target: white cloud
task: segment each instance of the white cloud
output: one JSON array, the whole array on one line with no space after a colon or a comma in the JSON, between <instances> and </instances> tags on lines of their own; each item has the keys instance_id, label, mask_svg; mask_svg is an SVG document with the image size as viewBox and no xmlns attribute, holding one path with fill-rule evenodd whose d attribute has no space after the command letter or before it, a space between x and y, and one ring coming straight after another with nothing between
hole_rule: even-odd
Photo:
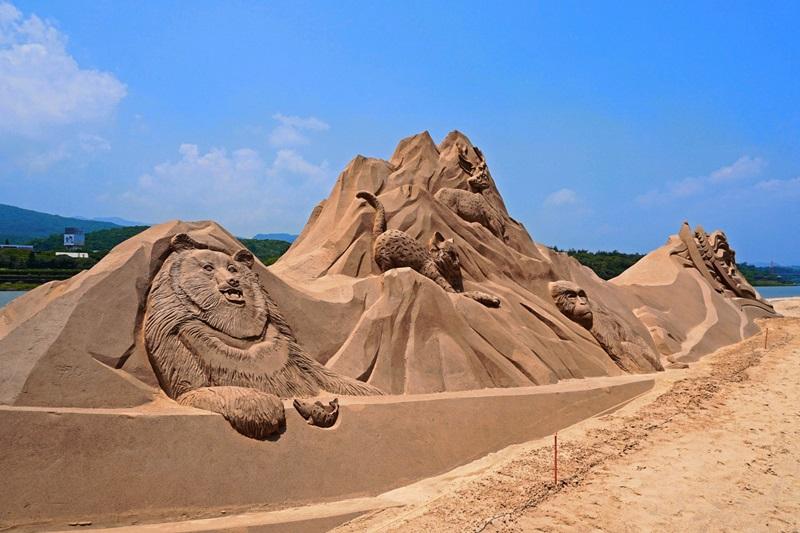
<instances>
[{"instance_id":1,"label":"white cloud","mask_svg":"<svg viewBox=\"0 0 800 533\"><path fill-rule=\"evenodd\" d=\"M293 146L306 144L310 141L302 132L318 132L327 131L330 127L327 123L315 117L307 117L289 116L278 113L271 117L280 123L272 130L269 136L269 141L272 146L279 147Z\"/></svg>"},{"instance_id":2,"label":"white cloud","mask_svg":"<svg viewBox=\"0 0 800 533\"><path fill-rule=\"evenodd\" d=\"M736 180L758 176L762 171L766 165L765 161L761 158L746 155L741 157L731 165L725 166L712 172L709 176L710 183L718 183Z\"/></svg>"},{"instance_id":3,"label":"white cloud","mask_svg":"<svg viewBox=\"0 0 800 533\"><path fill-rule=\"evenodd\" d=\"M303 175L314 178L321 178L327 174L327 162L323 161L321 165L316 165L307 161L299 154L295 151L290 149L283 149L278 151L275 161L273 163L271 171L273 174L285 171L292 174L299 175Z\"/></svg>"},{"instance_id":4,"label":"white cloud","mask_svg":"<svg viewBox=\"0 0 800 533\"><path fill-rule=\"evenodd\" d=\"M555 207L576 204L578 201L577 193L573 190L568 188L563 188L554 192L547 196L544 202L545 205Z\"/></svg>"},{"instance_id":5,"label":"white cloud","mask_svg":"<svg viewBox=\"0 0 800 533\"><path fill-rule=\"evenodd\" d=\"M98 135L82 133L78 137L78 142L81 150L90 155L111 150L110 142L106 139Z\"/></svg>"},{"instance_id":6,"label":"white cloud","mask_svg":"<svg viewBox=\"0 0 800 533\"><path fill-rule=\"evenodd\" d=\"M651 190L636 197L637 203L646 206L691 197L702 193L712 187L718 192L719 188L736 181L755 177L761 174L766 165L766 161L759 157L752 157L748 155L744 155L731 164L717 169L704 176L690 177L667 183L664 188Z\"/></svg>"},{"instance_id":7,"label":"white cloud","mask_svg":"<svg viewBox=\"0 0 800 533\"><path fill-rule=\"evenodd\" d=\"M14 154L13 159L15 164L29 174L41 174L47 172L55 165L66 162L71 162L78 165L83 165L103 153L111 150L110 141L98 135L85 133L79 133L76 137L53 143L43 142L38 142L29 143L29 147Z\"/></svg>"},{"instance_id":8,"label":"white cloud","mask_svg":"<svg viewBox=\"0 0 800 533\"><path fill-rule=\"evenodd\" d=\"M98 121L107 118L126 94L126 86L110 73L80 67L76 61L66 50L67 37L51 23L33 15L26 18L11 3L0 3L0 134L34 137L40 135L50 127Z\"/></svg>"},{"instance_id":9,"label":"white cloud","mask_svg":"<svg viewBox=\"0 0 800 533\"><path fill-rule=\"evenodd\" d=\"M795 177L795 178L783 180L773 179L761 181L755 184L756 189L767 192L788 195L800 194L800 177Z\"/></svg>"},{"instance_id":10,"label":"white cloud","mask_svg":"<svg viewBox=\"0 0 800 533\"><path fill-rule=\"evenodd\" d=\"M46 172L54 165L65 160L69 159L71 155L66 145L62 143L50 149L26 154L19 158L20 166L24 168L29 174L38 174Z\"/></svg>"},{"instance_id":11,"label":"white cloud","mask_svg":"<svg viewBox=\"0 0 800 533\"><path fill-rule=\"evenodd\" d=\"M293 150L285 149L278 151L273 162L268 164L258 151L248 148L237 149L230 152L221 148L213 148L204 153L197 145L185 143L178 148L178 159L155 165L151 171L140 176L135 187L125 193L119 199L128 211L123 215L145 220L161 221L177 218L188 220L214 219L245 236L270 228L289 229L300 226L305 220L313 204L324 192L321 187L328 176L327 164L314 165Z\"/></svg>"},{"instance_id":12,"label":"white cloud","mask_svg":"<svg viewBox=\"0 0 800 533\"><path fill-rule=\"evenodd\" d=\"M702 191L705 185L705 178L685 178L669 185L669 194L675 198L681 198L694 195Z\"/></svg>"}]
</instances>

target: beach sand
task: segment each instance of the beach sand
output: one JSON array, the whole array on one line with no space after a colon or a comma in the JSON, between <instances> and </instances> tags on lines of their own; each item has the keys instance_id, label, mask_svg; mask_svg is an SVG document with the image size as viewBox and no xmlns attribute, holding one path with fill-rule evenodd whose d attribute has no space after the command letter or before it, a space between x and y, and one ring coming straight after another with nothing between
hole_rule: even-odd
<instances>
[{"instance_id":1,"label":"beach sand","mask_svg":"<svg viewBox=\"0 0 800 533\"><path fill-rule=\"evenodd\" d=\"M401 503L396 507L373 512L340 527L337 531L796 531L800 525L800 298L772 301L785 318L762 320L760 325L769 329L766 351L764 333L715 352L685 370L672 370L661 374L654 389L613 413L579 423L559 433L559 481L553 482L553 436L511 447L461 469L462 475L451 473L384 495Z\"/></svg>"}]
</instances>

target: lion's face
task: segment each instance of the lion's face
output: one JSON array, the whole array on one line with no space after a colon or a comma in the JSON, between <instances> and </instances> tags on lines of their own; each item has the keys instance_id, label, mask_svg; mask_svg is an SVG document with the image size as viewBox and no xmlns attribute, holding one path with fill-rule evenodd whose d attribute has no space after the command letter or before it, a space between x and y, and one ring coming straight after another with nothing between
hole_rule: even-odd
<instances>
[{"instance_id":1,"label":"lion's face","mask_svg":"<svg viewBox=\"0 0 800 533\"><path fill-rule=\"evenodd\" d=\"M180 250L175 256L171 271L171 278L174 290L183 303L199 318L214 328L235 338L254 338L263 334L269 315L268 308L256 274L251 270L252 256L245 251L232 256L221 252L205 249Z\"/></svg>"}]
</instances>

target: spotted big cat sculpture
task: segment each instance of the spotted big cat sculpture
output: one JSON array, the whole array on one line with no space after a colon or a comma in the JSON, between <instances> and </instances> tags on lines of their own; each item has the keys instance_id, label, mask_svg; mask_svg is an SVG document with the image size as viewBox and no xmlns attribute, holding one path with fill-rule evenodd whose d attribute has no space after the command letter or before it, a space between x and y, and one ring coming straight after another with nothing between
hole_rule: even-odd
<instances>
[{"instance_id":1,"label":"spotted big cat sculpture","mask_svg":"<svg viewBox=\"0 0 800 533\"><path fill-rule=\"evenodd\" d=\"M222 414L237 431L249 437L262 439L280 430L286 421L282 398L315 396L322 391L350 395L381 395L378 389L348 377L339 375L319 364L304 352L252 269L254 258L246 249L232 255L211 249L182 233L171 239L172 251L155 277L147 301L144 327L146 350L161 386L168 396L181 404Z\"/></svg>"},{"instance_id":2,"label":"spotted big cat sculpture","mask_svg":"<svg viewBox=\"0 0 800 533\"><path fill-rule=\"evenodd\" d=\"M373 238L373 258L382 272L397 268L408 267L433 281L448 293L459 293L480 303L485 306L495 308L500 306L500 300L495 296L479 291L464 291L458 250L452 239L445 239L439 232L435 232L427 250L413 238L403 231L387 228L386 215L384 206L374 194L364 191L356 193L357 198L364 200L375 209L372 232Z\"/></svg>"}]
</instances>

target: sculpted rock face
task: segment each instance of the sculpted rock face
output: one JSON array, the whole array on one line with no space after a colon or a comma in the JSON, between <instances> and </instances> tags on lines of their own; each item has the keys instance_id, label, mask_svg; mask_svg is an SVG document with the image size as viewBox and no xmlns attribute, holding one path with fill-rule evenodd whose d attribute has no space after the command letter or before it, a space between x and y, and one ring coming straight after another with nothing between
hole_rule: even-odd
<instances>
[{"instance_id":1,"label":"sculpted rock face","mask_svg":"<svg viewBox=\"0 0 800 533\"><path fill-rule=\"evenodd\" d=\"M340 394L362 395L381 394L376 388L347 377L338 375L310 358L297 343L291 331L252 270L254 257L244 249L232 255L211 249L182 233L172 238L172 251L153 281L147 303L144 329L147 352L161 387L172 398L182 404L220 413L241 433L254 438L263 438L280 430L284 423L284 409L280 398L314 396L322 390Z\"/></svg>"},{"instance_id":2,"label":"sculpted rock face","mask_svg":"<svg viewBox=\"0 0 800 533\"><path fill-rule=\"evenodd\" d=\"M362 191L355 196L368 202L376 211L373 227L373 258L383 272L396 268L409 267L432 280L447 292L456 292L473 299L488 307L499 307L500 303L499 298L477 291L464 292L458 251L452 239L445 239L437 230L429 244L429 250L425 250L421 244L404 232L397 230L387 230L385 209L375 195Z\"/></svg>"},{"instance_id":3,"label":"sculpted rock face","mask_svg":"<svg viewBox=\"0 0 800 533\"><path fill-rule=\"evenodd\" d=\"M591 305L585 291L572 281L560 280L549 284L550 294L560 311L566 316L590 331L597 341L620 368L628 372L650 372L664 369L656 355L645 342L622 321L618 319L607 309L598 305Z\"/></svg>"},{"instance_id":4,"label":"sculpted rock face","mask_svg":"<svg viewBox=\"0 0 800 533\"><path fill-rule=\"evenodd\" d=\"M466 147L459 147L459 166L470 176L467 181L469 190L450 188L443 188L436 192L435 198L468 222L476 222L487 228L496 236L505 240L505 225L500 215L483 195L484 191L490 187L487 165L482 153L477 147L472 147L478 158L478 163L474 164L468 159Z\"/></svg>"},{"instance_id":5,"label":"sculpted rock face","mask_svg":"<svg viewBox=\"0 0 800 533\"><path fill-rule=\"evenodd\" d=\"M729 297L743 299L737 302L742 306L747 305L760 307L769 312L774 312L772 306L760 297L756 291L746 280L738 270L735 259L735 252L729 245L726 235L720 229L708 235L699 224L693 232L688 223L684 222L679 233L680 240L671 252L684 266L697 269L700 273L716 291Z\"/></svg>"},{"instance_id":6,"label":"sculpted rock face","mask_svg":"<svg viewBox=\"0 0 800 533\"><path fill-rule=\"evenodd\" d=\"M216 223L171 221L154 227L119 245L95 267L70 279L41 286L0 310L0 405L125 409L158 400L163 390L189 404L225 413L250 434L263 434L280 427L283 408L275 401L327 391L345 394L328 383L368 384L390 394L418 394L551 384L564 379L621 375L639 340L673 360L690 361L760 331L755 319L776 314L759 300L741 297L750 293L735 268L732 251L720 234L708 235L708 264L690 231L695 258L670 253L682 242L677 235L614 280L604 281L570 257L535 243L523 225L511 218L484 160L461 132L451 132L437 146L426 132L402 140L389 160L357 156L346 166L289 251L270 267L229 253L241 247L234 236ZM505 239L496 238L483 224L469 222L435 196L445 190L466 190L469 177L470 193L483 197L503 221ZM190 262L179 264L188 253L209 253L225 272L230 260L244 275L257 273L260 290L242 279L238 289L190 274ZM549 293L549 282L570 279L591 296L586 317L562 315ZM379 260L375 226L415 250L412 263ZM184 233L209 246L176 250L172 248L172 237ZM484 303L502 299L502 308L490 309L458 294L472 290L485 292ZM357 191L379 191L381 209L366 209ZM249 411L262 417L236 417L237 410ZM245 390L204 391L208 388L239 387Z\"/></svg>"}]
</instances>

